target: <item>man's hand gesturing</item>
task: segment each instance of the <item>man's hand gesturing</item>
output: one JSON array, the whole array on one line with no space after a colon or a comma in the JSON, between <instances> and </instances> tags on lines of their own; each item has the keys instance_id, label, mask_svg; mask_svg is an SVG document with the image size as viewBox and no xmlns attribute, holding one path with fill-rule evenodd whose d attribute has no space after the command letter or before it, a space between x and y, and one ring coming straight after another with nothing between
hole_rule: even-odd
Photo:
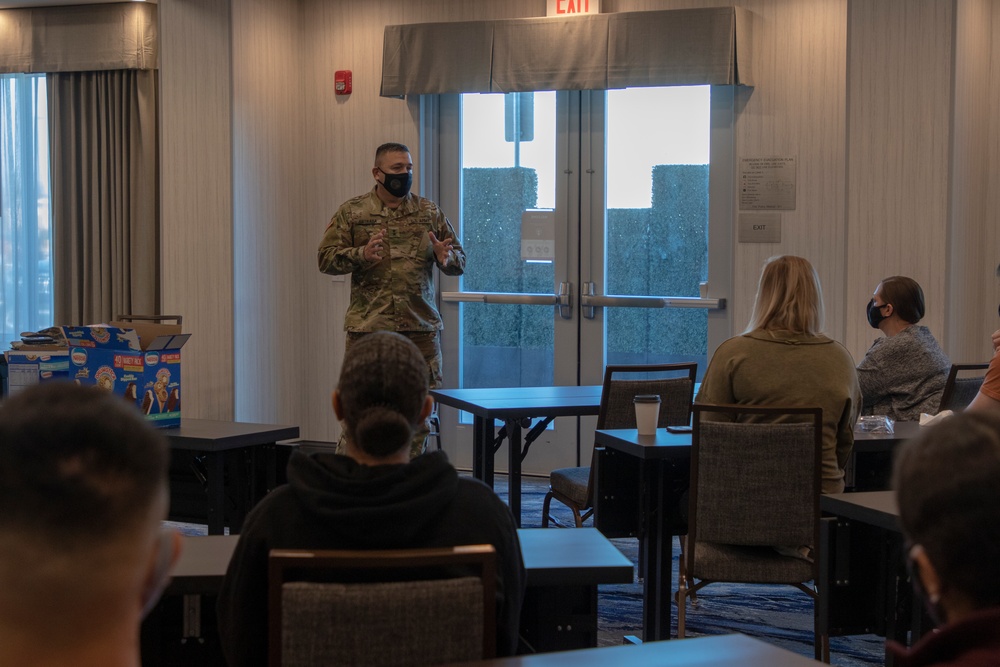
<instances>
[{"instance_id":1,"label":"man's hand gesturing","mask_svg":"<svg viewBox=\"0 0 1000 667\"><path fill-rule=\"evenodd\" d=\"M371 237L364 249L363 255L366 261L374 263L380 261L383 257L383 239L386 231L382 229Z\"/></svg>"}]
</instances>

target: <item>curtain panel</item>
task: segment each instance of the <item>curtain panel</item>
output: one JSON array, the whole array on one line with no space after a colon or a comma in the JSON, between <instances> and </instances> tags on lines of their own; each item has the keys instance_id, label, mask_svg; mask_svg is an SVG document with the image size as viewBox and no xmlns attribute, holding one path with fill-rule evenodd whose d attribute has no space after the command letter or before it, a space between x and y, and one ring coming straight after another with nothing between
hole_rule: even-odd
<instances>
[{"instance_id":1,"label":"curtain panel","mask_svg":"<svg viewBox=\"0 0 1000 667\"><path fill-rule=\"evenodd\" d=\"M157 80L155 71L123 70L53 74L47 75L50 128L53 234L54 322L62 324L85 324L108 321L121 314L156 314L160 313L159 212L157 113Z\"/></svg>"},{"instance_id":2,"label":"curtain panel","mask_svg":"<svg viewBox=\"0 0 1000 667\"><path fill-rule=\"evenodd\" d=\"M149 2L123 3L0 10L0 73L37 73L133 69L148 70L158 68L157 6Z\"/></svg>"},{"instance_id":3,"label":"curtain panel","mask_svg":"<svg viewBox=\"0 0 1000 667\"><path fill-rule=\"evenodd\" d=\"M753 14L739 7L610 13L568 18L554 17L454 23L415 24L387 26L384 33L382 96L425 94L621 88L678 85L754 85L752 61Z\"/></svg>"}]
</instances>

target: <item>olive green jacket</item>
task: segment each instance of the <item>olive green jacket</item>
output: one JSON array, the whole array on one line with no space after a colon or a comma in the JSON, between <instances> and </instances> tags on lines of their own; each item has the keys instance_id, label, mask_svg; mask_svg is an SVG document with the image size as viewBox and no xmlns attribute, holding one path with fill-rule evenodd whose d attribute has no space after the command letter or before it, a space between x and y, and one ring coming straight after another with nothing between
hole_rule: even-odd
<instances>
[{"instance_id":1,"label":"olive green jacket","mask_svg":"<svg viewBox=\"0 0 1000 667\"><path fill-rule=\"evenodd\" d=\"M696 401L700 403L795 407L820 407L823 411L822 493L836 493L844 490L844 470L853 448L853 429L862 405L862 397L853 358L841 344L825 336L795 335L758 330L729 339L719 346L706 371Z\"/></svg>"}]
</instances>

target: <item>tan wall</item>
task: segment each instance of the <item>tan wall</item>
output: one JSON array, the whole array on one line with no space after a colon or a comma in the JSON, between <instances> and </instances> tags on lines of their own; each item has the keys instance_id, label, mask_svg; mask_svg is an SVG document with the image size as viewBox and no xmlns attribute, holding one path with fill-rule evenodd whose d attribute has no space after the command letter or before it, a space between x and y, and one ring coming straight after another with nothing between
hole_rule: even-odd
<instances>
[{"instance_id":1,"label":"tan wall","mask_svg":"<svg viewBox=\"0 0 1000 667\"><path fill-rule=\"evenodd\" d=\"M373 147L388 139L404 141L419 156L417 106L411 101L378 98L383 25L393 23L501 18L544 15L544 0L473 3L466 0L342 0L231 0L232 92L209 94L208 130L187 106L194 91L209 87L224 66L210 67L189 51L163 49L164 115L164 146L179 140L172 170L164 169L165 271L183 279L170 296L195 326L229 335L225 327L235 323L235 355L205 360L213 371L195 371L201 378L236 376L231 402L239 419L300 424L305 437L329 439L338 433L327 403L342 354L347 284L315 271L315 246L338 203L369 188ZM998 259L995 191L988 177L1000 156L997 121L988 113L1000 91L992 36L998 13L987 0L744 0L738 4L755 13L755 89L737 92L736 156L796 156L798 168L798 209L784 214L781 244L735 244L734 291L729 300L737 329L746 323L761 262L775 253L801 254L815 263L825 287L829 332L860 358L875 335L864 320L864 305L880 277L897 273L914 276L925 288L928 304L927 323L956 360L985 355L999 291L991 273ZM232 159L231 219L198 248L205 217L189 199L207 196L215 189L194 175ZM191 44L176 31L193 30L201 1L160 0L163 40ZM603 0L607 12L719 5L717 1ZM218 276L219 297L183 275L218 258L220 274L229 260L235 289ZM340 68L353 70L355 93L346 99L333 96L333 73ZM211 16L218 43L229 44L230 32ZM226 114L231 100L233 122L223 129L210 119ZM213 205L213 215L225 215L225 194ZM231 153L218 135L232 131Z\"/></svg>"}]
</instances>

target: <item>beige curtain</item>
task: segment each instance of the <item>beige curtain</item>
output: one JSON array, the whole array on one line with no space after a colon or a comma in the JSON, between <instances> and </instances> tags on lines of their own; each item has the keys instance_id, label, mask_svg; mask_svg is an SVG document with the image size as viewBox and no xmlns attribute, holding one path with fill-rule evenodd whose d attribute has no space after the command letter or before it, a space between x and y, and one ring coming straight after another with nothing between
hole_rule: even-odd
<instances>
[{"instance_id":1,"label":"beige curtain","mask_svg":"<svg viewBox=\"0 0 1000 667\"><path fill-rule=\"evenodd\" d=\"M120 314L159 314L159 205L156 71L144 70L117 70L111 71L58 73L47 75L52 189L53 251L55 321L62 324L84 324L105 322Z\"/></svg>"},{"instance_id":2,"label":"beige curtain","mask_svg":"<svg viewBox=\"0 0 1000 667\"><path fill-rule=\"evenodd\" d=\"M740 7L713 8L612 13L568 18L553 17L472 22L394 25L385 27L381 96L395 96L467 92L520 92L540 90L610 89L631 87L710 84L753 86L752 46L754 16Z\"/></svg>"}]
</instances>

